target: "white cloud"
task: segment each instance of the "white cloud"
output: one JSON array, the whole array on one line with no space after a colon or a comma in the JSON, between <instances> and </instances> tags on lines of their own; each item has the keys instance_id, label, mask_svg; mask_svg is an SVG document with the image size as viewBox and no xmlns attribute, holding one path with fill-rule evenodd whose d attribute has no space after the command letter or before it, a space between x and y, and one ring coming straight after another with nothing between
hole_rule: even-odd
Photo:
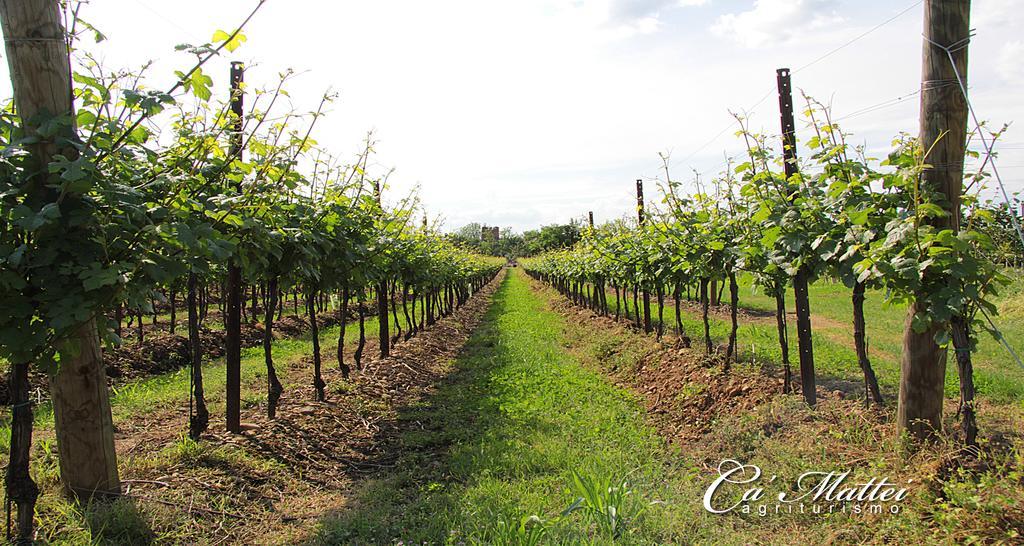
<instances>
[{"instance_id":1,"label":"white cloud","mask_svg":"<svg viewBox=\"0 0 1024 546\"><path fill-rule=\"evenodd\" d=\"M620 35L639 34L649 34L655 32L660 26L662 16L670 9L681 7L694 7L706 5L711 0L609 0L607 6L607 21L609 25L618 30Z\"/></svg>"},{"instance_id":2,"label":"white cloud","mask_svg":"<svg viewBox=\"0 0 1024 546\"><path fill-rule=\"evenodd\" d=\"M986 28L1012 26L1016 21L1020 12L1020 8L1018 0L986 0L981 2L976 2L972 4L971 25L980 28Z\"/></svg>"},{"instance_id":3,"label":"white cloud","mask_svg":"<svg viewBox=\"0 0 1024 546\"><path fill-rule=\"evenodd\" d=\"M620 37L627 37L636 34L651 34L657 31L661 25L657 16L652 16L635 20L628 24L624 24L617 27L614 34Z\"/></svg>"},{"instance_id":4,"label":"white cloud","mask_svg":"<svg viewBox=\"0 0 1024 546\"><path fill-rule=\"evenodd\" d=\"M676 3L671 0L611 0L608 7L609 19L612 21L632 21L658 15L661 10Z\"/></svg>"},{"instance_id":5,"label":"white cloud","mask_svg":"<svg viewBox=\"0 0 1024 546\"><path fill-rule=\"evenodd\" d=\"M1010 83L1024 83L1024 64L1021 63L1021 58L1024 57L1024 41L1018 40L1003 43L996 61L996 70L999 76L1004 80Z\"/></svg>"},{"instance_id":6,"label":"white cloud","mask_svg":"<svg viewBox=\"0 0 1024 546\"><path fill-rule=\"evenodd\" d=\"M716 35L732 39L746 47L757 47L772 42L792 42L797 40L805 33L823 28L837 23L843 20L837 13L835 0L755 0L753 7L749 10L736 13L728 13L720 16L710 30Z\"/></svg>"}]
</instances>

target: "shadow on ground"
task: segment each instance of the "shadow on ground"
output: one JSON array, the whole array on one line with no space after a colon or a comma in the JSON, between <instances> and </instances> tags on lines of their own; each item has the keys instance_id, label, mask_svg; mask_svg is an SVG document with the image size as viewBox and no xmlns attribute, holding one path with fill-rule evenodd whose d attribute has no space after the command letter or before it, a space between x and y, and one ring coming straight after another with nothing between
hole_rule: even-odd
<instances>
[{"instance_id":1,"label":"shadow on ground","mask_svg":"<svg viewBox=\"0 0 1024 546\"><path fill-rule=\"evenodd\" d=\"M382 430L378 439L386 448L377 463L382 469L355 486L347 509L324 516L315 538L302 544L339 544L390 543L401 538L409 530L440 529L444 526L437 519L438 514L450 513L458 503L462 486L472 483L487 463L509 457L515 451L507 437L502 437L502 412L496 400L489 394L488 379L491 373L513 357L500 342L496 321L506 310L507 301L506 280L493 297L492 303L479 327L463 347L450 373L441 380L432 394L399 410L398 430ZM541 433L547 424L538 419L527 421L526 425ZM433 539L442 543L445 537L437 536Z\"/></svg>"}]
</instances>

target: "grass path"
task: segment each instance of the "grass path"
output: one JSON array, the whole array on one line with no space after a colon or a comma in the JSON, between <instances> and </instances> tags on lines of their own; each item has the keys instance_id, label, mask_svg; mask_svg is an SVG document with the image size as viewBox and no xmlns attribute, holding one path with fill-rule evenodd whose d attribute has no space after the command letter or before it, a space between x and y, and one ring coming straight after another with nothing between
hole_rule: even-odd
<instances>
[{"instance_id":1,"label":"grass path","mask_svg":"<svg viewBox=\"0 0 1024 546\"><path fill-rule=\"evenodd\" d=\"M530 535L545 532L543 543L602 543L619 534L618 543L672 543L673 516L693 508L694 502L662 504L670 493L664 484L676 473L662 441L644 423L644 416L634 397L586 368L563 348L564 319L546 308L544 296L532 291L520 270L513 270L495 295L491 309L455 364L455 370L434 396L403 413L407 429L401 439L402 454L396 470L366 484L356 494L356 507L324 522L321 536L324 543L453 543L526 544ZM573 513L559 517L580 496L584 485L599 484L602 490L625 479L632 493L617 501L605 492L603 500L617 504L617 518L589 512L586 501ZM543 522L520 525L531 516L538 516Z\"/></svg>"}]
</instances>

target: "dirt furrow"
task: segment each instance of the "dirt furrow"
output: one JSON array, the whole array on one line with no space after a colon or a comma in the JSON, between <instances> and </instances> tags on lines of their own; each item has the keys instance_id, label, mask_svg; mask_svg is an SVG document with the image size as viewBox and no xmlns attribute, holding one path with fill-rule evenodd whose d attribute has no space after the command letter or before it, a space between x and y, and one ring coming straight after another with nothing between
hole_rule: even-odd
<instances>
[{"instance_id":1,"label":"dirt furrow","mask_svg":"<svg viewBox=\"0 0 1024 546\"><path fill-rule=\"evenodd\" d=\"M428 395L437 381L450 372L453 359L482 319L504 272L460 308L413 338L395 345L389 358L364 357L364 367L347 380L341 376L331 341L323 340L323 377L327 384L327 401L315 402L310 355L277 364L286 389L275 420L267 419L263 386L259 380L243 386L243 420L245 431L237 435L224 432L225 422L218 410L211 418L210 429L197 444L181 439L187 427L187 406L162 408L118 423L118 447L128 500L155 535L167 534L191 543L276 543L302 541L322 515L345 508L348 488L366 474L388 467L394 458L392 438L397 434L399 409ZM377 345L368 339L364 355L377 355ZM215 401L221 398L220 393L210 393ZM352 365L350 347L345 358Z\"/></svg>"}]
</instances>

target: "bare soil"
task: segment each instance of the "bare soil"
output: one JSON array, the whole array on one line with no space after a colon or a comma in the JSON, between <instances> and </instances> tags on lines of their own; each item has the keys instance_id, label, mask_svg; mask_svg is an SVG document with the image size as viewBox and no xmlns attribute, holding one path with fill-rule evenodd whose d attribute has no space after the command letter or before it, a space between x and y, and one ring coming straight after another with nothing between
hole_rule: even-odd
<instances>
[{"instance_id":1,"label":"bare soil","mask_svg":"<svg viewBox=\"0 0 1024 546\"><path fill-rule=\"evenodd\" d=\"M706 355L700 347L686 348L673 336L666 333L664 342L657 342L654 336L637 332L626 319L615 320L576 306L566 298L536 280L530 279L533 288L550 293L551 309L570 319L571 324L586 323L587 333L599 328L608 337L621 339L622 346L607 347L599 359L612 362L617 354L635 353L636 357L627 365L616 364L603 370L609 372L616 383L627 388L641 397L647 410L650 421L669 442L681 445L699 440L710 430L713 424L725 416L746 413L782 391L782 379L775 376L773 370L734 366L726 373L721 354ZM588 335L586 339L572 340L571 350L582 351L586 341L594 339ZM715 313L728 313L728 305L711 309ZM593 360L593 355L581 354L583 361ZM696 305L687 301L684 309ZM749 319L758 320L752 314Z\"/></svg>"},{"instance_id":2,"label":"bare soil","mask_svg":"<svg viewBox=\"0 0 1024 546\"><path fill-rule=\"evenodd\" d=\"M414 337L395 346L389 359L375 358L379 351L376 342L367 339L363 369L346 381L338 368L332 340L322 340L323 377L327 384L327 401L316 403L312 380L312 355L277 364L286 389L275 420L268 419L263 395L247 407L243 397L243 434L226 433L223 418L217 411L194 453L183 453L180 439L187 426L187 407L176 407L138 415L118 424L117 444L128 499L132 499L141 517L156 535L170 530L194 543L242 543L251 544L300 542L310 537L319 519L346 506L347 494L354 482L372 473L387 470L397 456L397 438L405 426L398 419L399 409L428 395L438 381L452 370L452 362L481 320L500 281L501 275L462 307ZM263 384L244 386L243 393L259 392ZM152 454L161 450L172 455L153 459ZM352 366L350 348L345 358ZM211 393L214 404L220 393Z\"/></svg>"}]
</instances>

